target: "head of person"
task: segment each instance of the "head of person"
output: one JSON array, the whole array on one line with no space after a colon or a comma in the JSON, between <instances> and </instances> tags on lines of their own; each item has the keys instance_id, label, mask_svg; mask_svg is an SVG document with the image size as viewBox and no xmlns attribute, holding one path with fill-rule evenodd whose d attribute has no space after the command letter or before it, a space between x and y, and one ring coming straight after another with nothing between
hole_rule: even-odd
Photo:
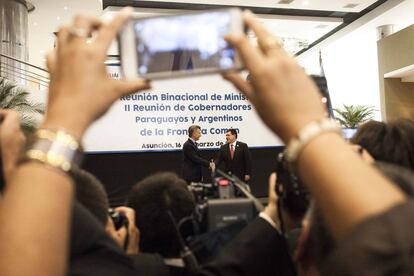
<instances>
[{"instance_id":1,"label":"head of person","mask_svg":"<svg viewBox=\"0 0 414 276\"><path fill-rule=\"evenodd\" d=\"M414 171L414 122L408 119L398 119L387 123L375 121L370 121L359 127L351 142L359 145L369 152L375 160L400 165Z\"/></svg>"},{"instance_id":2,"label":"head of person","mask_svg":"<svg viewBox=\"0 0 414 276\"><path fill-rule=\"evenodd\" d=\"M236 130L231 128L229 129L227 129L226 134L225 133L227 143L234 143L236 140L238 135Z\"/></svg>"},{"instance_id":3,"label":"head of person","mask_svg":"<svg viewBox=\"0 0 414 276\"><path fill-rule=\"evenodd\" d=\"M79 170L73 173L73 178L76 186L75 193L75 199L79 202L94 215L103 226L105 226L107 222L108 218L108 212L109 204L106 191L103 185L95 176L88 172L84 170Z\"/></svg>"},{"instance_id":4,"label":"head of person","mask_svg":"<svg viewBox=\"0 0 414 276\"><path fill-rule=\"evenodd\" d=\"M201 135L201 127L197 125L193 125L189 127L188 132L188 136L194 140L194 141L198 141L200 139Z\"/></svg>"},{"instance_id":5,"label":"head of person","mask_svg":"<svg viewBox=\"0 0 414 276\"><path fill-rule=\"evenodd\" d=\"M135 210L136 220L136 225L140 232L140 251L148 253L158 253L166 258L179 257L180 253L180 246L173 222L168 212L171 213L176 223L179 223L181 220L191 216L195 207L195 201L192 193L188 190L186 182L174 173L164 172L147 177L133 186L128 196L127 202L127 206ZM185 236L187 233L180 232Z\"/></svg>"},{"instance_id":6,"label":"head of person","mask_svg":"<svg viewBox=\"0 0 414 276\"><path fill-rule=\"evenodd\" d=\"M336 246L334 239L329 230L326 223L319 210L316 206L312 206L310 214L303 233L307 240L301 244L297 251L300 254L296 256L299 260L300 265L306 267L306 270L312 270L312 266L317 271L323 274L326 261L330 254L335 250ZM376 162L375 166L384 176L388 178L404 193L409 197L414 197L414 173L411 171L403 167L388 163Z\"/></svg>"}]
</instances>

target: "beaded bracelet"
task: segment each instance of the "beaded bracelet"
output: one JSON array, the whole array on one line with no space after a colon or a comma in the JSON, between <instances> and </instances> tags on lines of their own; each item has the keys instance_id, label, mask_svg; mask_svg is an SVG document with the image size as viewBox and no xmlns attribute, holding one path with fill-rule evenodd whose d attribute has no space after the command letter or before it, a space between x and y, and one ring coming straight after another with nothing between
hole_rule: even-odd
<instances>
[{"instance_id":1,"label":"beaded bracelet","mask_svg":"<svg viewBox=\"0 0 414 276\"><path fill-rule=\"evenodd\" d=\"M297 137L292 139L289 143L286 150L286 158L290 163L294 163L297 159L300 153L307 144L314 138L325 132L336 132L341 134L341 130L338 124L334 121L326 118L319 121L314 121L310 123L301 129Z\"/></svg>"}]
</instances>

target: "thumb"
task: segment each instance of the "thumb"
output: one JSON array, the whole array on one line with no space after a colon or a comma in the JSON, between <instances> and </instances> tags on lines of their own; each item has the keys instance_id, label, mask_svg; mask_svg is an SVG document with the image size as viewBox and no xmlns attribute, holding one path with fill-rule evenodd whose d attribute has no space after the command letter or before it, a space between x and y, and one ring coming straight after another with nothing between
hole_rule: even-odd
<instances>
[{"instance_id":1,"label":"thumb","mask_svg":"<svg viewBox=\"0 0 414 276\"><path fill-rule=\"evenodd\" d=\"M272 173L269 178L269 191L268 189L269 204L272 200L272 204L273 202L275 203L277 199L277 197L275 189L277 177L276 173Z\"/></svg>"},{"instance_id":2,"label":"thumb","mask_svg":"<svg viewBox=\"0 0 414 276\"><path fill-rule=\"evenodd\" d=\"M144 90L147 90L151 88L150 82L148 80L142 79L136 79L134 80L125 80L117 81L117 90L121 92L122 95L125 95Z\"/></svg>"}]
</instances>

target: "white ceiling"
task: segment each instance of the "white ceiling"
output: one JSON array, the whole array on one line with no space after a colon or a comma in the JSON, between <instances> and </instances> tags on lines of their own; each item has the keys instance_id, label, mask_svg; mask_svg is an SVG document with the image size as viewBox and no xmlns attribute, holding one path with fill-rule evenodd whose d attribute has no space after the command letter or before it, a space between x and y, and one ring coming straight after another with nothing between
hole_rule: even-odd
<instances>
[{"instance_id":1,"label":"white ceiling","mask_svg":"<svg viewBox=\"0 0 414 276\"><path fill-rule=\"evenodd\" d=\"M59 26L63 24L68 24L72 19L74 15L80 13L99 16L103 14L102 7L102 0L31 0L36 9L29 14L29 28L30 62L43 66L44 55L53 45L54 38L53 32L57 31ZM285 42L288 44L295 40L302 42L310 43L314 41L340 25L343 21L339 18L319 17L299 17L271 15L266 15L262 14L259 17L269 29L280 37L286 38ZM361 10L372 4L375 0L295 0L287 5L275 4L281 0L258 0L254 1L242 0L197 0L190 3L236 5L244 6L267 7L322 10L356 12ZM409 22L413 21L414 16L406 15L403 20L400 16L388 17L384 24L392 23L397 25L399 21ZM407 6L413 5L414 0L390 0L387 2L405 2L400 14L411 14L414 9L407 10ZM344 5L352 3L359 3L359 5L352 9L343 9ZM143 13L152 9L135 8L136 12ZM167 2L188 3L188 0L175 0ZM286 45L292 48L291 52L297 52L296 45ZM163 0L157 0L156 2L166 2ZM375 20L378 25L380 20ZM143 2L148 0L139 0Z\"/></svg>"},{"instance_id":2,"label":"white ceiling","mask_svg":"<svg viewBox=\"0 0 414 276\"><path fill-rule=\"evenodd\" d=\"M276 8L301 9L312 10L334 11L351 12L359 12L375 2L375 0L294 0L288 4L277 4L282 1L290 2L292 0L257 0L253 1L245 0L194 0L190 3L202 4L223 5L246 6ZM162 2L185 3L191 2L187 0L139 0L141 2ZM355 7L345 7L350 4L355 4Z\"/></svg>"}]
</instances>

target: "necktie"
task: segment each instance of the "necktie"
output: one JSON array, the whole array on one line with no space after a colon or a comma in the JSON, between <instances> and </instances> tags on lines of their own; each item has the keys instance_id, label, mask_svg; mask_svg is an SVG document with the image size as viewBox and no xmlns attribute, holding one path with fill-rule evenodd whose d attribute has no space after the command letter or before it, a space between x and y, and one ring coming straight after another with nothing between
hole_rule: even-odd
<instances>
[{"instance_id":1,"label":"necktie","mask_svg":"<svg viewBox=\"0 0 414 276\"><path fill-rule=\"evenodd\" d=\"M234 148L233 144L230 144L230 156L232 160L234 157Z\"/></svg>"}]
</instances>

